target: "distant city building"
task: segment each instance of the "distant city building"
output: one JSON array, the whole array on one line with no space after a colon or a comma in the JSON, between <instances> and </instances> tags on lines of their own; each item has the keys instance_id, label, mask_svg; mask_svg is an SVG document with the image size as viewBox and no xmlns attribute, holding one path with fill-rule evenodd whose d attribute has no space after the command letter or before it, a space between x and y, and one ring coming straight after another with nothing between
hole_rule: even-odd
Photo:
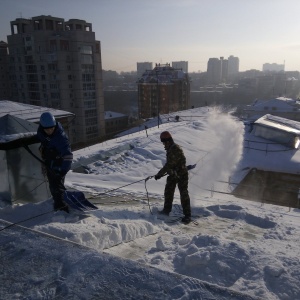
<instances>
[{"instance_id":1,"label":"distant city building","mask_svg":"<svg viewBox=\"0 0 300 300\"><path fill-rule=\"evenodd\" d=\"M110 111L105 111L105 115L106 133L108 135L114 135L120 132L120 131L124 131L128 126L128 116L124 114Z\"/></svg>"},{"instance_id":2,"label":"distant city building","mask_svg":"<svg viewBox=\"0 0 300 300\"><path fill-rule=\"evenodd\" d=\"M41 15L30 19L19 18L11 22L11 33L8 37L9 55L12 85L12 96L9 100L70 111L76 115L69 138L73 146L92 144L100 140L105 134L104 109L104 103L102 85L102 68L100 42L95 40L95 34L92 30L92 24L83 20L73 19L66 21L62 18Z\"/></svg>"},{"instance_id":3,"label":"distant city building","mask_svg":"<svg viewBox=\"0 0 300 300\"><path fill-rule=\"evenodd\" d=\"M249 77L251 76L239 79L238 84L238 90L240 93L242 95L254 97L258 95L256 94L257 86L257 79L254 77Z\"/></svg>"},{"instance_id":4,"label":"distant city building","mask_svg":"<svg viewBox=\"0 0 300 300\"><path fill-rule=\"evenodd\" d=\"M176 69L181 69L183 72L188 73L188 61L174 61L176 62L172 62L172 67Z\"/></svg>"},{"instance_id":5,"label":"distant city building","mask_svg":"<svg viewBox=\"0 0 300 300\"><path fill-rule=\"evenodd\" d=\"M152 70L153 68L153 63L151 62L138 62L137 65L137 77L140 78L146 70Z\"/></svg>"},{"instance_id":6,"label":"distant city building","mask_svg":"<svg viewBox=\"0 0 300 300\"><path fill-rule=\"evenodd\" d=\"M274 74L268 74L264 76L259 76L255 79L257 79L257 89L256 94L257 92L258 97L265 98L272 96L270 97L278 97L282 96L286 94L286 75L283 73L278 73Z\"/></svg>"},{"instance_id":7,"label":"distant city building","mask_svg":"<svg viewBox=\"0 0 300 300\"><path fill-rule=\"evenodd\" d=\"M190 105L190 83L188 75L180 69L176 69L170 66L170 64L157 64L153 70L146 71L138 81L138 102L139 118L145 118L154 117L160 114L166 114L182 110L188 109Z\"/></svg>"},{"instance_id":8,"label":"distant city building","mask_svg":"<svg viewBox=\"0 0 300 300\"><path fill-rule=\"evenodd\" d=\"M284 71L285 67L284 64L269 63L265 63L264 65L263 63L263 71L272 71L277 72Z\"/></svg>"},{"instance_id":9,"label":"distant city building","mask_svg":"<svg viewBox=\"0 0 300 300\"><path fill-rule=\"evenodd\" d=\"M8 45L4 41L0 41L0 83L1 81L0 88L0 100L5 100L10 99L11 96L9 78L9 62L8 49Z\"/></svg>"},{"instance_id":10,"label":"distant city building","mask_svg":"<svg viewBox=\"0 0 300 300\"><path fill-rule=\"evenodd\" d=\"M237 75L239 72L239 58L237 57L232 56L234 55L230 55L228 58L228 76L235 75Z\"/></svg>"},{"instance_id":11,"label":"distant city building","mask_svg":"<svg viewBox=\"0 0 300 300\"><path fill-rule=\"evenodd\" d=\"M239 70L239 58L231 55L228 59L224 59L224 57L220 57L220 59L216 58L209 58L207 66L207 84L211 84L228 83L229 81L233 81L238 76Z\"/></svg>"},{"instance_id":12,"label":"distant city building","mask_svg":"<svg viewBox=\"0 0 300 300\"><path fill-rule=\"evenodd\" d=\"M219 84L221 81L221 61L217 58L209 58L207 66L207 83L210 84Z\"/></svg>"},{"instance_id":13,"label":"distant city building","mask_svg":"<svg viewBox=\"0 0 300 300\"><path fill-rule=\"evenodd\" d=\"M221 82L223 83L227 82L228 70L228 60L224 59L224 57L220 57L220 65L221 71L220 69L221 75Z\"/></svg>"}]
</instances>

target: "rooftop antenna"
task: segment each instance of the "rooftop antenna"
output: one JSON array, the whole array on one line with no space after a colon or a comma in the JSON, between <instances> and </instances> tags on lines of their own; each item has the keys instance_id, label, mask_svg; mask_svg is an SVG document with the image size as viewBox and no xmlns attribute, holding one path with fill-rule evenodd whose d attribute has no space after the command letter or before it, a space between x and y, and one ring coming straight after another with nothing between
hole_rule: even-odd
<instances>
[{"instance_id":1,"label":"rooftop antenna","mask_svg":"<svg viewBox=\"0 0 300 300\"><path fill-rule=\"evenodd\" d=\"M285 61L284 59L283 70L285 74L285 86L284 93L284 97L286 97L287 93L287 80L285 70Z\"/></svg>"}]
</instances>

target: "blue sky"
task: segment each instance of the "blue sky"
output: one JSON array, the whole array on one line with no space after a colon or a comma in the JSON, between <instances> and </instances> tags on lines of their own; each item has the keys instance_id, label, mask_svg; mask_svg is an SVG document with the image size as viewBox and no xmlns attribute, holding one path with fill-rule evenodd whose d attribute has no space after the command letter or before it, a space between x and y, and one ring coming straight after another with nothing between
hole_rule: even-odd
<instances>
[{"instance_id":1,"label":"blue sky","mask_svg":"<svg viewBox=\"0 0 300 300\"><path fill-rule=\"evenodd\" d=\"M264 63L272 63L285 64L287 71L300 70L300 0L145 0L88 0L84 1L76 0L0 0L0 40L6 41L6 36L10 34L10 22L19 17L28 18L40 15L50 15L63 18L67 20L71 18L83 19L92 24L97 40L101 41L103 69L108 70L114 70L119 72L136 70L136 63L146 61L157 63L169 63L182 60L189 62L189 72L206 71L208 58L213 57L228 56L233 55L240 58L240 71L248 70L253 68L261 70Z\"/></svg>"}]
</instances>

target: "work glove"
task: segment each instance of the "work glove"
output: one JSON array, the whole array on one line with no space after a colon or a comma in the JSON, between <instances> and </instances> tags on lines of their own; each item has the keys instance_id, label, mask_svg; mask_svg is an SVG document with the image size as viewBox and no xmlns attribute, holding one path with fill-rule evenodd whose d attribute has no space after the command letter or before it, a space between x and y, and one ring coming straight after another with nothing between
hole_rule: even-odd
<instances>
[{"instance_id":1,"label":"work glove","mask_svg":"<svg viewBox=\"0 0 300 300\"><path fill-rule=\"evenodd\" d=\"M154 176L155 180L159 180L162 176L161 176L157 174Z\"/></svg>"},{"instance_id":2,"label":"work glove","mask_svg":"<svg viewBox=\"0 0 300 300\"><path fill-rule=\"evenodd\" d=\"M192 165L188 165L187 168L188 171L195 168L196 166L196 164Z\"/></svg>"},{"instance_id":3,"label":"work glove","mask_svg":"<svg viewBox=\"0 0 300 300\"><path fill-rule=\"evenodd\" d=\"M63 176L63 173L61 168L57 166L54 166L52 169L52 170L55 174L56 175Z\"/></svg>"}]
</instances>

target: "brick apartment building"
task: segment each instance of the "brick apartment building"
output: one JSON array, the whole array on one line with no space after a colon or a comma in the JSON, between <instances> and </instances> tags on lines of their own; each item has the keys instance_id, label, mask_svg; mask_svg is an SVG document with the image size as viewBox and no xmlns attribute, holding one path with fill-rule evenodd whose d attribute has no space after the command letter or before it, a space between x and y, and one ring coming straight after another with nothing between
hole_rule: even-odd
<instances>
[{"instance_id":1,"label":"brick apartment building","mask_svg":"<svg viewBox=\"0 0 300 300\"><path fill-rule=\"evenodd\" d=\"M166 114L182 110L188 109L190 105L190 83L188 75L180 69L176 69L170 66L170 64L156 64L153 70L147 70L138 81L138 102L139 118L148 118L157 116L160 114Z\"/></svg>"}]
</instances>

